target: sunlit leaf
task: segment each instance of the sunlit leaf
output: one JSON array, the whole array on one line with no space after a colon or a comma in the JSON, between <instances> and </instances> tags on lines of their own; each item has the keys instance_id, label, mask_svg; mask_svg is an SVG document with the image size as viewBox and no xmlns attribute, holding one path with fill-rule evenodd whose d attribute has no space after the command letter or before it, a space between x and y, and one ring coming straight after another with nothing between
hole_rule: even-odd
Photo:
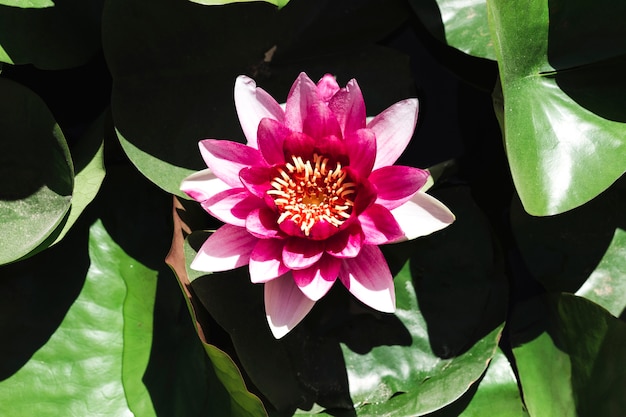
<instances>
[{"instance_id":1,"label":"sunlit leaf","mask_svg":"<svg viewBox=\"0 0 626 417\"><path fill-rule=\"evenodd\" d=\"M622 110L626 105L626 82L623 76L626 66L626 29L621 18L626 12L626 3L604 0L591 4L585 1L545 0L520 1L488 0L490 23L498 60L504 100L504 128L507 153L515 185L526 210L533 215L547 215L561 213L581 205L597 196L623 174L626 168L626 118Z\"/></svg>"},{"instance_id":2,"label":"sunlit leaf","mask_svg":"<svg viewBox=\"0 0 626 417\"><path fill-rule=\"evenodd\" d=\"M76 174L74 180L74 188L72 196L72 201L69 213L63 225L63 229L60 231L53 244L59 242L69 230L84 210L96 196L105 177L103 131L103 120L104 116L101 116L86 132L78 143L72 150L72 156Z\"/></svg>"},{"instance_id":3,"label":"sunlit leaf","mask_svg":"<svg viewBox=\"0 0 626 417\"><path fill-rule=\"evenodd\" d=\"M483 417L487 415L502 417L527 417L528 415L523 405L518 386L518 381L508 360L501 350L498 350L489 365L485 374L478 384L471 389L458 400L444 408L428 415L428 417Z\"/></svg>"},{"instance_id":4,"label":"sunlit leaf","mask_svg":"<svg viewBox=\"0 0 626 417\"><path fill-rule=\"evenodd\" d=\"M24 8L39 8L54 7L55 5L54 1L50 0L0 0L0 5L5 6Z\"/></svg>"},{"instance_id":5,"label":"sunlit leaf","mask_svg":"<svg viewBox=\"0 0 626 417\"><path fill-rule=\"evenodd\" d=\"M513 233L526 267L533 277L542 283L547 290L558 292L576 292L589 277L600 262L614 237L616 229L626 224L626 212L622 209L626 203L626 181L620 179L617 183L589 203L559 215L542 217L532 216L525 212L520 202L516 198L511 207L511 224ZM616 266L615 270L619 270L619 257L612 256L610 262ZM609 267L606 263L603 268Z\"/></svg>"},{"instance_id":6,"label":"sunlit leaf","mask_svg":"<svg viewBox=\"0 0 626 417\"><path fill-rule=\"evenodd\" d=\"M568 294L563 294L540 299L534 299L524 304L517 310L511 323L513 348L525 401L531 416L585 416L589 415L618 416L626 409L626 375L623 371L626 367L626 323L610 315L607 311L586 299Z\"/></svg>"},{"instance_id":7,"label":"sunlit leaf","mask_svg":"<svg viewBox=\"0 0 626 417\"><path fill-rule=\"evenodd\" d=\"M599 264L587 280L575 294L586 298L605 308L612 314L619 317L626 309L626 232L621 229L617 229L612 240L610 245Z\"/></svg>"},{"instance_id":8,"label":"sunlit leaf","mask_svg":"<svg viewBox=\"0 0 626 417\"><path fill-rule=\"evenodd\" d=\"M67 215L70 208L74 183L74 168L64 136L44 102L36 95L25 87L6 79L0 79L0 130L2 134L0 141L0 233L2 237L0 244L0 264L10 262L28 254L51 235Z\"/></svg>"},{"instance_id":9,"label":"sunlit leaf","mask_svg":"<svg viewBox=\"0 0 626 417\"><path fill-rule=\"evenodd\" d=\"M61 69L74 67L84 64L95 55L101 46L100 37L100 13L102 9L103 0L68 0L64 1L30 0L7 0L1 0L0 5L0 61L11 64L32 64L41 69Z\"/></svg>"},{"instance_id":10,"label":"sunlit leaf","mask_svg":"<svg viewBox=\"0 0 626 417\"><path fill-rule=\"evenodd\" d=\"M470 55L495 60L495 53L488 25L486 0L410 0L409 2L415 11L418 17L431 34L441 41Z\"/></svg>"},{"instance_id":11,"label":"sunlit leaf","mask_svg":"<svg viewBox=\"0 0 626 417\"><path fill-rule=\"evenodd\" d=\"M145 416L154 415L149 395L141 381L149 358L152 335L152 312L156 287L156 272L145 267L126 254L113 242L101 223L97 222L90 228L88 254L85 247L75 245L84 242L80 230L56 248L17 264L4 267L3 276L32 287L30 294L22 292L15 295L27 306L34 293L50 308L58 303L48 294L40 291L51 286L46 281L62 280L61 288L72 282L78 284L84 279L81 291L68 307L67 313L42 347L34 352L26 364L0 383L0 411L1 415L24 416L93 415L93 409L103 415L127 416L136 410ZM84 276L80 277L81 267L88 268ZM74 272L73 276L63 275L64 270ZM73 262L80 267L62 267ZM12 308L10 304L3 304L3 309ZM35 325L38 331L44 330L43 326ZM45 308L38 307L37 311L42 312Z\"/></svg>"}]
</instances>

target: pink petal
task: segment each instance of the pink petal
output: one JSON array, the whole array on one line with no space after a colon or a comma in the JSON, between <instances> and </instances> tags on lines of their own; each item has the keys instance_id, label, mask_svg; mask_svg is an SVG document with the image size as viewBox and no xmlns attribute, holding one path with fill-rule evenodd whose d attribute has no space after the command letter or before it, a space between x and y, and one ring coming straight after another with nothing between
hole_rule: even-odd
<instances>
[{"instance_id":1,"label":"pink petal","mask_svg":"<svg viewBox=\"0 0 626 417\"><path fill-rule=\"evenodd\" d=\"M241 169L252 166L267 166L260 153L257 149L232 141L207 139L199 142L199 145L202 156L209 167L217 177L232 187L241 187L241 182L238 175Z\"/></svg>"},{"instance_id":2,"label":"pink petal","mask_svg":"<svg viewBox=\"0 0 626 417\"><path fill-rule=\"evenodd\" d=\"M411 167L394 165L383 167L372 172L368 179L376 188L378 196L376 203L381 205L389 209L393 209L403 204L407 201L419 190L425 185L429 177L428 171L423 170Z\"/></svg>"},{"instance_id":3,"label":"pink petal","mask_svg":"<svg viewBox=\"0 0 626 417\"><path fill-rule=\"evenodd\" d=\"M226 224L218 229L207 239L198 252L190 267L195 270L209 272L216 272L234 269L249 264L250 255L255 246L258 239L247 232L245 228L230 225Z\"/></svg>"},{"instance_id":4,"label":"pink petal","mask_svg":"<svg viewBox=\"0 0 626 417\"><path fill-rule=\"evenodd\" d=\"M252 194L265 201L267 196L266 192L271 188L270 181L270 168L266 167L251 167L241 169L239 173L240 183Z\"/></svg>"},{"instance_id":5,"label":"pink petal","mask_svg":"<svg viewBox=\"0 0 626 417\"><path fill-rule=\"evenodd\" d=\"M243 188L233 188L222 192L210 198L202 203L202 207L212 215L223 222L236 226L245 227L248 214L253 210L264 206L263 201L252 195Z\"/></svg>"},{"instance_id":6,"label":"pink petal","mask_svg":"<svg viewBox=\"0 0 626 417\"><path fill-rule=\"evenodd\" d=\"M326 74L317 82L317 88L318 94L321 100L327 103L340 89L334 76L330 74Z\"/></svg>"},{"instance_id":7,"label":"pink petal","mask_svg":"<svg viewBox=\"0 0 626 417\"><path fill-rule=\"evenodd\" d=\"M455 220L454 214L443 204L433 197L425 193L417 192L407 203L390 211L402 229L406 236L396 241L409 240L414 239L418 237L428 235L444 228L450 224Z\"/></svg>"},{"instance_id":8,"label":"pink petal","mask_svg":"<svg viewBox=\"0 0 626 417\"><path fill-rule=\"evenodd\" d=\"M379 245L400 240L404 237L404 233L392 214L388 209L378 204L375 204L370 207L358 217L360 222L363 233L365 237L363 244L372 245Z\"/></svg>"},{"instance_id":9,"label":"pink petal","mask_svg":"<svg viewBox=\"0 0 626 417\"><path fill-rule=\"evenodd\" d=\"M325 103L319 97L317 87L305 73L301 73L294 83L288 96L286 104L285 117L285 125L293 131L304 133L318 140L330 135L342 137L340 127L333 113Z\"/></svg>"},{"instance_id":10,"label":"pink petal","mask_svg":"<svg viewBox=\"0 0 626 417\"><path fill-rule=\"evenodd\" d=\"M384 166L393 165L402 153L408 144L413 134L417 120L418 110L418 100L414 98L404 100L394 104L382 112L367 124L367 128L373 130L377 139L377 157L374 165L374 169Z\"/></svg>"},{"instance_id":11,"label":"pink petal","mask_svg":"<svg viewBox=\"0 0 626 417\"><path fill-rule=\"evenodd\" d=\"M283 144L284 154L288 160L287 162L293 163L290 156L299 156L304 159L308 159L312 158L316 142L312 137L300 132L293 132L287 137L286 137Z\"/></svg>"},{"instance_id":12,"label":"pink petal","mask_svg":"<svg viewBox=\"0 0 626 417\"><path fill-rule=\"evenodd\" d=\"M368 245L363 247L357 258L344 259L340 268L339 277L346 288L358 299L365 304L379 311L391 313L395 312L395 293L392 276L383 254L377 246Z\"/></svg>"},{"instance_id":13,"label":"pink petal","mask_svg":"<svg viewBox=\"0 0 626 417\"><path fill-rule=\"evenodd\" d=\"M361 129L348 134L345 140L345 147L349 157L349 166L358 173L361 177L368 177L372 170L376 156L376 138L373 132L368 129Z\"/></svg>"},{"instance_id":14,"label":"pink petal","mask_svg":"<svg viewBox=\"0 0 626 417\"><path fill-rule=\"evenodd\" d=\"M276 221L278 216L275 212L268 208L259 208L261 209L252 210L249 214L246 220L246 228L249 233L260 239L267 239L282 238L282 234L278 228Z\"/></svg>"},{"instance_id":15,"label":"pink petal","mask_svg":"<svg viewBox=\"0 0 626 417\"><path fill-rule=\"evenodd\" d=\"M319 141L328 136L334 136L339 138L343 137L339 123L334 114L328 106L321 101L317 101L309 105L306 110L306 114L303 120L302 132Z\"/></svg>"},{"instance_id":16,"label":"pink petal","mask_svg":"<svg viewBox=\"0 0 626 417\"><path fill-rule=\"evenodd\" d=\"M215 175L209 168L195 173L185 178L182 182L180 187L182 191L198 202L203 202L212 196L230 188L230 186L215 176Z\"/></svg>"},{"instance_id":17,"label":"pink petal","mask_svg":"<svg viewBox=\"0 0 626 417\"><path fill-rule=\"evenodd\" d=\"M357 256L361 249L364 238L361 228L358 224L353 224L353 225L328 239L326 243L326 252L331 255L338 258L353 258Z\"/></svg>"},{"instance_id":18,"label":"pink petal","mask_svg":"<svg viewBox=\"0 0 626 417\"><path fill-rule=\"evenodd\" d=\"M282 338L304 318L314 306L315 302L305 296L302 292L296 285L291 274L286 274L278 278L270 281L265 284L264 292L266 316L270 328L275 338Z\"/></svg>"},{"instance_id":19,"label":"pink petal","mask_svg":"<svg viewBox=\"0 0 626 417\"><path fill-rule=\"evenodd\" d=\"M376 201L377 195L376 187L367 179L362 179L358 187L357 194L354 202L354 206L353 215L359 215Z\"/></svg>"},{"instance_id":20,"label":"pink petal","mask_svg":"<svg viewBox=\"0 0 626 417\"><path fill-rule=\"evenodd\" d=\"M284 245L284 241L273 239L263 239L258 241L251 254L250 258L249 267L251 282L256 283L263 283L278 277L290 271L282 262L282 250Z\"/></svg>"},{"instance_id":21,"label":"pink petal","mask_svg":"<svg viewBox=\"0 0 626 417\"><path fill-rule=\"evenodd\" d=\"M300 238L290 238L287 241L283 250L283 262L291 269L302 269L310 267L318 261L324 252L324 242Z\"/></svg>"},{"instance_id":22,"label":"pink petal","mask_svg":"<svg viewBox=\"0 0 626 417\"><path fill-rule=\"evenodd\" d=\"M355 79L353 79L347 83L346 87L341 89L334 95L329 103L329 107L332 111L338 121L344 137L347 135L365 127L366 125L366 111L362 93Z\"/></svg>"},{"instance_id":23,"label":"pink petal","mask_svg":"<svg viewBox=\"0 0 626 417\"><path fill-rule=\"evenodd\" d=\"M317 92L317 87L309 77L302 71L292 86L287 98L285 112L285 125L293 131L299 132L303 132L303 122L308 112L308 108L315 103L322 103Z\"/></svg>"},{"instance_id":24,"label":"pink petal","mask_svg":"<svg viewBox=\"0 0 626 417\"><path fill-rule=\"evenodd\" d=\"M338 275L341 261L331 256L326 255L317 263L313 266L302 270L296 270L292 271L295 283L307 297L314 301L321 299L330 289L333 285Z\"/></svg>"},{"instance_id":25,"label":"pink petal","mask_svg":"<svg viewBox=\"0 0 626 417\"><path fill-rule=\"evenodd\" d=\"M263 118L268 118L283 122L284 120L284 112L278 103L264 90L256 87L256 83L251 78L242 75L238 77L235 83L234 96L236 109L242 129L250 147L257 148L257 131L259 124Z\"/></svg>"},{"instance_id":26,"label":"pink petal","mask_svg":"<svg viewBox=\"0 0 626 417\"><path fill-rule=\"evenodd\" d=\"M285 138L291 134L291 130L287 128L284 124L275 120L266 118L266 119L261 120L258 130L258 148L261 152L265 160L270 164L283 164L285 161L285 156L283 150L283 145Z\"/></svg>"}]
</instances>

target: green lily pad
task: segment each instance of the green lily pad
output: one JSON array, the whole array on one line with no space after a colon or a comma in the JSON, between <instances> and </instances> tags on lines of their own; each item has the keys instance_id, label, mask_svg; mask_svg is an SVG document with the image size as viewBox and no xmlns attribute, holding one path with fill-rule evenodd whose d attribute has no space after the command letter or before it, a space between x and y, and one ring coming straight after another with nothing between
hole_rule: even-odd
<instances>
[{"instance_id":1,"label":"green lily pad","mask_svg":"<svg viewBox=\"0 0 626 417\"><path fill-rule=\"evenodd\" d=\"M43 346L35 352L25 365L0 383L0 411L2 415L25 416L91 415L93 410L109 415L126 415L134 411L146 416L154 415L149 395L141 382L150 354L152 327L152 311L156 286L156 272L147 268L128 256L113 242L101 223L97 222L90 228L88 254L83 231L78 231L55 249L5 268L2 275L24 284L11 286L15 294L26 306L35 294L43 304L36 311L41 314L53 307L59 308L48 292L41 293L45 287L54 294L57 288L80 289L80 292L67 308L67 312ZM3 310L16 309L10 317L17 323L24 319L17 303L3 304ZM17 347L18 333L8 340L13 347ZM66 282L49 285L50 278ZM36 330L41 331L46 327L34 323ZM4 353L3 358L9 359L15 356ZM73 263L77 266L63 267Z\"/></svg>"},{"instance_id":2,"label":"green lily pad","mask_svg":"<svg viewBox=\"0 0 626 417\"><path fill-rule=\"evenodd\" d=\"M626 409L626 400L623 394L626 389L626 375L623 371L626 367L626 354L623 348L626 344L626 323L614 317L601 307L586 299L569 294L561 294L528 301L517 310L511 320L513 351L515 357L525 401L531 416L584 416L591 415L618 416Z\"/></svg>"},{"instance_id":3,"label":"green lily pad","mask_svg":"<svg viewBox=\"0 0 626 417\"><path fill-rule=\"evenodd\" d=\"M140 1L113 0L108 2L103 15L103 48L113 79L112 112L119 139L132 162L151 180L168 192L181 196L180 183L189 173L205 168L197 146L199 140L209 138L245 141L234 109L233 90L236 76L248 74L280 101L284 101L291 85L300 71L308 71L311 78L318 79L325 73L332 72L344 83L354 76L363 81L361 87L373 100L368 109L380 111L399 100L414 95L410 84L408 58L371 45L387 35L406 20L405 10L401 1L385 2L380 0L354 1L340 4L332 1L291 3L279 11L272 5L261 2L236 3L218 7L205 7L190 2L152 1L149 6ZM380 79L391 72L395 76L385 83L380 83Z\"/></svg>"},{"instance_id":4,"label":"green lily pad","mask_svg":"<svg viewBox=\"0 0 626 417\"><path fill-rule=\"evenodd\" d=\"M590 276L607 251L617 229L626 225L626 214L622 208L626 202L626 181L620 179L619 181L595 199L580 207L555 216L537 217L527 214L517 198L511 205L511 225L519 250L530 273L550 291L559 292L576 292ZM612 256L613 262L619 269L619 256Z\"/></svg>"},{"instance_id":5,"label":"green lily pad","mask_svg":"<svg viewBox=\"0 0 626 417\"><path fill-rule=\"evenodd\" d=\"M427 30L440 41L472 56L494 60L496 59L493 42L490 33L487 15L487 4L485 0L410 0L409 2L420 20Z\"/></svg>"},{"instance_id":6,"label":"green lily pad","mask_svg":"<svg viewBox=\"0 0 626 417\"><path fill-rule=\"evenodd\" d=\"M106 170L104 164L104 121L105 115L100 116L85 133L78 143L72 150L72 155L75 169L74 186L70 210L61 230L54 233L58 235L52 244L56 244L63 238L86 208L93 200L96 196L104 179Z\"/></svg>"},{"instance_id":7,"label":"green lily pad","mask_svg":"<svg viewBox=\"0 0 626 417\"><path fill-rule=\"evenodd\" d=\"M612 314L619 317L626 309L626 231L617 228L609 247L598 265L587 280L575 294L586 298L605 308Z\"/></svg>"},{"instance_id":8,"label":"green lily pad","mask_svg":"<svg viewBox=\"0 0 626 417\"><path fill-rule=\"evenodd\" d=\"M427 415L429 417L482 417L486 415L492 415L500 417L528 417L520 393L516 376L507 358L502 351L498 351L491 361L482 379L458 400L442 409Z\"/></svg>"},{"instance_id":9,"label":"green lily pad","mask_svg":"<svg viewBox=\"0 0 626 417\"><path fill-rule=\"evenodd\" d=\"M541 0L524 1L488 0L491 29L499 65L504 101L504 128L506 149L514 182L526 211L534 215L550 215L564 212L588 202L609 187L626 169L626 118L621 110L626 104L626 83L623 74L626 69L626 29L621 18L626 12L626 3L603 0L599 3L558 0L548 2Z\"/></svg>"},{"instance_id":10,"label":"green lily pad","mask_svg":"<svg viewBox=\"0 0 626 417\"><path fill-rule=\"evenodd\" d=\"M26 8L39 8L54 7L55 3L50 0L0 0L0 5L13 7Z\"/></svg>"},{"instance_id":11,"label":"green lily pad","mask_svg":"<svg viewBox=\"0 0 626 417\"><path fill-rule=\"evenodd\" d=\"M0 247L0 264L8 263L27 255L51 235L67 215L71 205L74 182L74 170L69 150L62 132L44 102L36 95L25 87L5 79L0 79L0 89L2 96L0 103L0 129L2 136L0 143L0 233L3 237Z\"/></svg>"},{"instance_id":12,"label":"green lily pad","mask_svg":"<svg viewBox=\"0 0 626 417\"><path fill-rule=\"evenodd\" d=\"M103 0L68 0L64 1L28 0L3 0L0 4L0 61L10 64L32 64L38 68L56 70L74 67L84 64L97 53L101 46L100 35L100 16Z\"/></svg>"}]
</instances>

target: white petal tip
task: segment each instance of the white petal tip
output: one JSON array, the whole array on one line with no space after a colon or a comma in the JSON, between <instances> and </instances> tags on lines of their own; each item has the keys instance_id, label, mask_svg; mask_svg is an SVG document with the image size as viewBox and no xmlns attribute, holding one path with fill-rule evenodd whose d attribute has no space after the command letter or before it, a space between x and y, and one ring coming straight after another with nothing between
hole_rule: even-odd
<instances>
[{"instance_id":1,"label":"white petal tip","mask_svg":"<svg viewBox=\"0 0 626 417\"><path fill-rule=\"evenodd\" d=\"M271 331L275 339L280 339L290 332L291 328L287 326L276 326L272 324L270 316L267 316L267 320Z\"/></svg>"}]
</instances>

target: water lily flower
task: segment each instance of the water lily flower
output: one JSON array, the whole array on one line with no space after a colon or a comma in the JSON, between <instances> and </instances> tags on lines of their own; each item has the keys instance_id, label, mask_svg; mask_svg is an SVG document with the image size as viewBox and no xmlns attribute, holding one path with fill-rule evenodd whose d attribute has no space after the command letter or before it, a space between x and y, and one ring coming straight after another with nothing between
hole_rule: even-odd
<instances>
[{"instance_id":1,"label":"water lily flower","mask_svg":"<svg viewBox=\"0 0 626 417\"><path fill-rule=\"evenodd\" d=\"M440 202L424 192L429 179L428 171L410 167L393 165L404 150L412 136L417 119L418 101L413 98L396 103L368 122L362 92L354 79L341 89L332 75L326 75L316 84L302 72L293 84L284 107L246 76L237 77L234 93L236 109L247 144L223 140L207 139L199 142L200 153L209 168L192 175L183 181L181 189L200 203L206 211L224 223L203 244L191 265L192 269L209 272L225 271L247 265L252 283L264 283L264 300L269 327L276 338L283 337L306 316L317 300L324 296L338 279L357 299L374 309L391 313L395 311L395 295L392 275L379 246L427 235L445 227L454 221L454 215Z\"/></svg>"}]
</instances>

